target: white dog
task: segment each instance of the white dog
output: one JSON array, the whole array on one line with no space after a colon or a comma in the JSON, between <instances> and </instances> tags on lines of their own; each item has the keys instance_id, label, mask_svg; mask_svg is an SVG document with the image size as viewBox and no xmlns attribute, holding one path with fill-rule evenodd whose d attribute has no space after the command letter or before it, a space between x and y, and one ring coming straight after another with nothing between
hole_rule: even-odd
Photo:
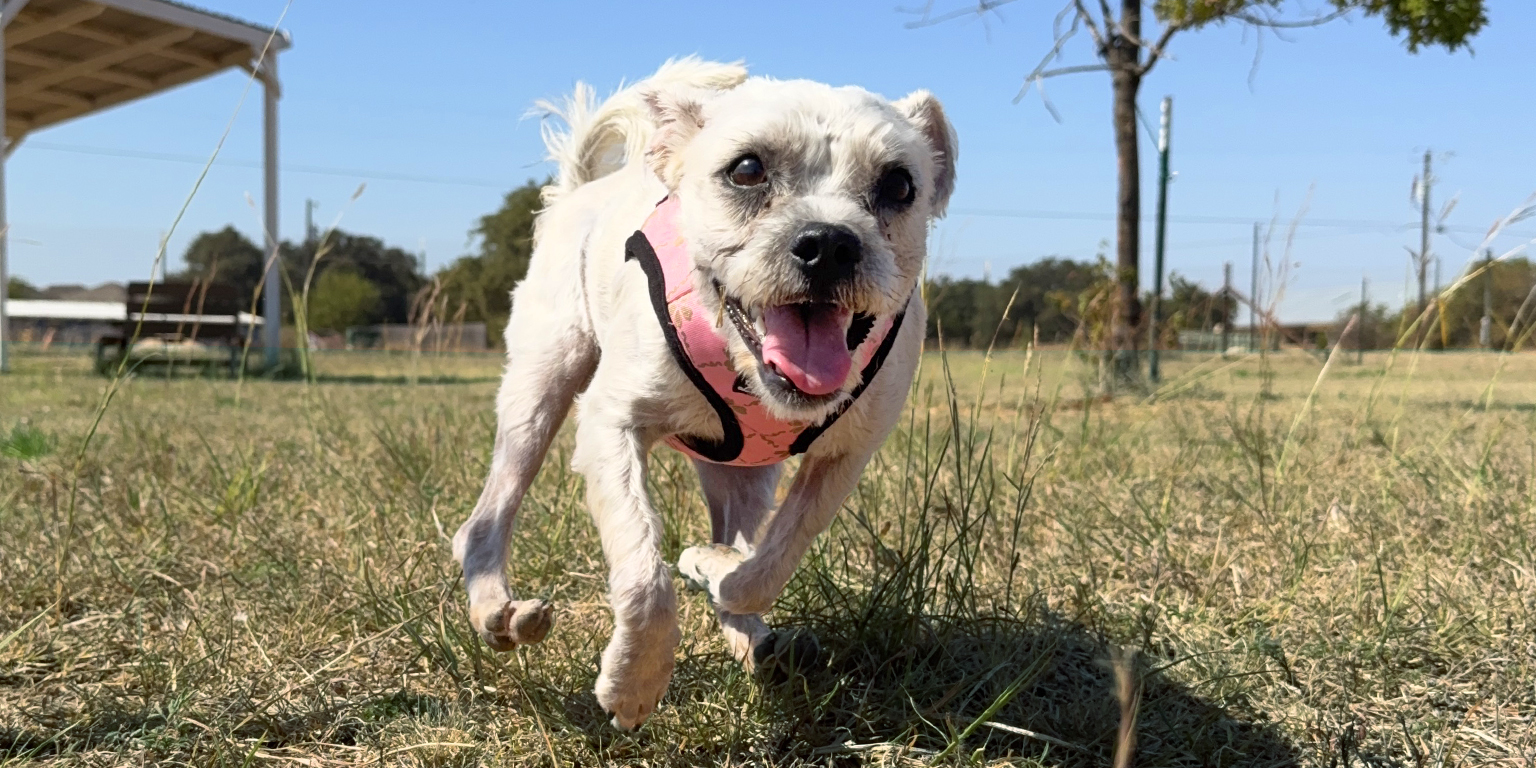
<instances>
[{"instance_id":1,"label":"white dog","mask_svg":"<svg viewBox=\"0 0 1536 768\"><path fill-rule=\"evenodd\" d=\"M584 85L561 110L570 132L545 135L559 175L546 190L528 277L515 289L506 339L509 360L497 399L498 423L489 476L477 505L452 542L468 589L470 621L490 647L503 651L542 640L552 623L550 607L541 600L514 600L504 577L515 514L567 412L580 393L574 466L586 479L588 502L606 554L615 631L603 655L595 696L619 728L634 729L653 712L670 681L678 639L675 587L662 551L662 521L646 496L647 455L661 441L693 456L711 516L713 546L689 548L678 563L685 578L708 592L734 655L749 667L770 651L775 637L760 617L779 595L814 538L825 529L899 415L918 361L926 318L918 290L930 221L943 213L955 181L956 139L937 99L923 90L893 102L857 88L747 77L743 67L687 59L670 62L649 78L597 105ZM777 513L770 516L783 460L803 453L799 470Z\"/></svg>"}]
</instances>

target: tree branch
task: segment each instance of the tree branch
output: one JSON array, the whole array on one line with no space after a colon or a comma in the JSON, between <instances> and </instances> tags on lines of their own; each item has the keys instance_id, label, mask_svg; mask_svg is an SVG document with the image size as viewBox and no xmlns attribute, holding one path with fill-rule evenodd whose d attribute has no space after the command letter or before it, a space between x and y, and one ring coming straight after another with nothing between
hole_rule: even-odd
<instances>
[{"instance_id":1,"label":"tree branch","mask_svg":"<svg viewBox=\"0 0 1536 768\"><path fill-rule=\"evenodd\" d=\"M1026 77L1026 81L1034 79L1036 75L1043 71L1048 64L1057 59L1066 43L1077 33L1082 17L1074 17L1070 27L1064 32L1060 32L1059 23L1062 15L1057 16L1056 33L1052 48L1039 62L1030 75ZM1069 5L1063 12L1064 14L1073 7Z\"/></svg>"},{"instance_id":2,"label":"tree branch","mask_svg":"<svg viewBox=\"0 0 1536 768\"><path fill-rule=\"evenodd\" d=\"M981 16L1002 6L1010 3L1015 0L978 0L975 7L958 9L936 16L930 16L933 6L933 0L929 0L921 9L922 18L909 22L904 25L907 29L913 29L937 25L963 16L974 15ZM918 9L901 9L917 14Z\"/></svg>"},{"instance_id":3,"label":"tree branch","mask_svg":"<svg viewBox=\"0 0 1536 768\"><path fill-rule=\"evenodd\" d=\"M1144 76L1149 73L1156 63L1165 56L1166 48L1174 34L1186 28L1184 24L1178 23L1169 23L1163 30L1158 39L1148 50L1148 58L1140 68L1140 74Z\"/></svg>"},{"instance_id":4,"label":"tree branch","mask_svg":"<svg viewBox=\"0 0 1536 768\"><path fill-rule=\"evenodd\" d=\"M1106 44L1105 38L1082 0L1073 0L1072 6L1077 9L1077 17L1089 30L1094 40L1098 50L1102 50ZM1106 25L1112 20L1112 16L1105 15Z\"/></svg>"},{"instance_id":5,"label":"tree branch","mask_svg":"<svg viewBox=\"0 0 1536 768\"><path fill-rule=\"evenodd\" d=\"M1137 36L1132 34L1125 28L1123 17L1118 19L1113 16L1107 0L1099 0L1101 11L1104 15L1106 32L1113 28L1119 36L1142 48L1148 48L1147 44Z\"/></svg>"},{"instance_id":6,"label":"tree branch","mask_svg":"<svg viewBox=\"0 0 1536 768\"><path fill-rule=\"evenodd\" d=\"M1057 122L1061 122L1061 117L1050 101L1045 91L1044 80L1057 76L1096 71L1108 71L1112 68L1106 64L1096 64L1094 65L1079 65L1035 72L1028 78L1013 102L1018 103L1027 93L1031 85L1035 85L1041 95L1042 102L1047 110Z\"/></svg>"},{"instance_id":7,"label":"tree branch","mask_svg":"<svg viewBox=\"0 0 1536 768\"><path fill-rule=\"evenodd\" d=\"M1267 18L1258 14L1247 12L1242 12L1231 14L1232 18L1254 26L1281 29L1308 28L1322 25L1347 15L1350 10L1346 8L1308 19L1294 20L1287 20L1271 17Z\"/></svg>"},{"instance_id":8,"label":"tree branch","mask_svg":"<svg viewBox=\"0 0 1536 768\"><path fill-rule=\"evenodd\" d=\"M1106 33L1113 26L1117 25L1118 23L1107 0L1098 0Z\"/></svg>"},{"instance_id":9,"label":"tree branch","mask_svg":"<svg viewBox=\"0 0 1536 768\"><path fill-rule=\"evenodd\" d=\"M1096 64L1092 65L1078 65L1058 68L1044 71L1034 75L1031 79L1036 80L1041 80L1058 76L1096 71L1107 71L1111 69L1110 65L1106 64Z\"/></svg>"}]
</instances>

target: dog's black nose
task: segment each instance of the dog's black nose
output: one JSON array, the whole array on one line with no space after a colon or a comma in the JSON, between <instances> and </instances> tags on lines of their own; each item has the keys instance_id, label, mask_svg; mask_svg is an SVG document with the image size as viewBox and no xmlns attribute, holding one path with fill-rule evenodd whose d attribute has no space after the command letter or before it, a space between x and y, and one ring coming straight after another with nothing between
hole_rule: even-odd
<instances>
[{"instance_id":1,"label":"dog's black nose","mask_svg":"<svg viewBox=\"0 0 1536 768\"><path fill-rule=\"evenodd\" d=\"M805 226L796 235L790 249L792 253L809 267L822 266L827 262L850 266L861 260L861 242L857 236L845 226L817 223Z\"/></svg>"},{"instance_id":2,"label":"dog's black nose","mask_svg":"<svg viewBox=\"0 0 1536 768\"><path fill-rule=\"evenodd\" d=\"M802 269L810 280L813 288L830 288L833 284L851 276L855 266L862 259L862 244L857 235L845 226L822 223L814 223L804 226L795 236L790 247L790 253L800 260Z\"/></svg>"}]
</instances>

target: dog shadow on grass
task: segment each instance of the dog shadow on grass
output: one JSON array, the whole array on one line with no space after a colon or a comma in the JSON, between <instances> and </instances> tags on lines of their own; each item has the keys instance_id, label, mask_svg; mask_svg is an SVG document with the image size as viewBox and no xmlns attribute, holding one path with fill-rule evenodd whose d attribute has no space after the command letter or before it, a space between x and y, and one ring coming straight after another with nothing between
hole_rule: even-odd
<instances>
[{"instance_id":1,"label":"dog shadow on grass","mask_svg":"<svg viewBox=\"0 0 1536 768\"><path fill-rule=\"evenodd\" d=\"M637 735L616 733L591 694L591 681L532 674L517 682L564 755L596 755L615 763L818 765L890 764L891 752L926 763L946 750L955 764L981 764L1010 757L1052 766L1104 766L1113 764L1125 713L1113 663L1115 647L1093 631L1046 610L1016 616L921 614L882 602L861 613L812 612L792 603L781 618L820 637L820 665L777 682L751 678L712 641L687 643L661 710ZM1176 660L1148 656L1126 666L1136 682L1134 766L1289 766L1303 763L1302 754L1275 725L1250 711L1237 693L1216 702L1166 675ZM226 737L272 749L301 744L374 744L384 723L397 721L448 722L463 714L494 721L505 707L521 710L523 698L479 705L402 691L367 698L338 709L306 707L302 701L228 731ZM0 731L0 759L41 759L84 751L158 745L180 755L196 745L165 743L191 736L148 708L99 709L81 722Z\"/></svg>"},{"instance_id":2,"label":"dog shadow on grass","mask_svg":"<svg viewBox=\"0 0 1536 768\"><path fill-rule=\"evenodd\" d=\"M1129 766L1289 766L1303 764L1302 749L1248 701L1245 692L1268 683L1265 675L1227 669L1218 659L1123 652L1113 630L1066 616L1036 597L972 577L988 541L985 529L960 517L921 514L892 547L842 537L808 557L769 617L775 626L807 630L819 638L820 656L814 667L776 683L747 675L719 646L697 639L687 641L660 711L636 737L615 735L591 695L564 698L565 723L585 733L594 752L618 759L639 757L658 744L687 745L688 761L704 764L884 763L889 752L926 763L939 754L979 763L1014 758L1060 767L1116 765L1123 722L1133 726L1134 750ZM1206 677L1207 683L1187 684L1179 676Z\"/></svg>"},{"instance_id":3,"label":"dog shadow on grass","mask_svg":"<svg viewBox=\"0 0 1536 768\"><path fill-rule=\"evenodd\" d=\"M1173 659L1121 655L1125 686L1116 677L1117 647L1083 626L1041 610L1025 618L978 615L953 617L865 616L850 623L827 622L823 617L803 617L821 638L827 667L807 675L801 687L781 686L768 701L789 724L791 740L821 754L872 748L879 743L904 745L914 757L945 750L992 759L1016 756L1064 766L1111 765L1120 746L1122 722L1134 723L1134 765L1219 765L1284 766L1301 764L1299 751L1275 725L1244 709L1242 701L1216 702L1163 674Z\"/></svg>"},{"instance_id":4,"label":"dog shadow on grass","mask_svg":"<svg viewBox=\"0 0 1536 768\"><path fill-rule=\"evenodd\" d=\"M1125 710L1115 672L1115 647L1086 628L1049 613L1039 612L1026 619L981 616L951 617L900 615L793 616L796 625L811 629L820 638L821 655L814 669L779 680L750 679L722 652L683 655L660 713L636 735L614 733L590 693L565 697L566 723L586 732L594 751L616 758L638 756L660 742L684 749L687 762L844 765L880 764L890 752L926 763L944 751L961 761L1021 759L1062 767L1114 765ZM1134 766L1295 766L1303 763L1301 752L1275 725L1247 709L1240 695L1227 702L1214 701L1165 675L1170 659L1140 656L1125 665L1134 686ZM667 725L668 707L684 713Z\"/></svg>"}]
</instances>

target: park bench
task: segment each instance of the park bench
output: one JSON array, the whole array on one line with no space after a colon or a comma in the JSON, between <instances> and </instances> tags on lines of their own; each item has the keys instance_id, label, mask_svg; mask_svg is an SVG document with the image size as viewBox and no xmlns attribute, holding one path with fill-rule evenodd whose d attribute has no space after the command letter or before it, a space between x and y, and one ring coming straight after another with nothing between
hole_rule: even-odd
<instances>
[{"instance_id":1,"label":"park bench","mask_svg":"<svg viewBox=\"0 0 1536 768\"><path fill-rule=\"evenodd\" d=\"M197 281L133 282L127 288L124 319L115 331L105 335L98 341L95 351L95 365L98 373L112 373L126 356L130 370L147 366L186 367L205 371L223 367L232 374L238 370L252 322L259 324L263 321L248 314L249 300L234 287Z\"/></svg>"}]
</instances>

